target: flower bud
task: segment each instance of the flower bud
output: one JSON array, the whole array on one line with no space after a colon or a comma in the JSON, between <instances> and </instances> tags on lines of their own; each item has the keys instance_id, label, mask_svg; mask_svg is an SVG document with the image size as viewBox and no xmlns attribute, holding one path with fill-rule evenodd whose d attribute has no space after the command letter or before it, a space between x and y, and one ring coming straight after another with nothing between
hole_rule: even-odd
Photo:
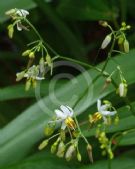
<instances>
[{"instance_id":1,"label":"flower bud","mask_svg":"<svg viewBox=\"0 0 135 169\"><path fill-rule=\"evenodd\" d=\"M129 51L129 43L125 38L123 45L125 53L128 53Z\"/></svg>"},{"instance_id":2,"label":"flower bud","mask_svg":"<svg viewBox=\"0 0 135 169\"><path fill-rule=\"evenodd\" d=\"M44 131L45 135L48 136L52 135L54 131L54 128L49 126L47 126Z\"/></svg>"},{"instance_id":3,"label":"flower bud","mask_svg":"<svg viewBox=\"0 0 135 169\"><path fill-rule=\"evenodd\" d=\"M56 152L57 146L60 140L60 138L59 138L52 144L51 149L51 153L54 154Z\"/></svg>"},{"instance_id":4,"label":"flower bud","mask_svg":"<svg viewBox=\"0 0 135 169\"><path fill-rule=\"evenodd\" d=\"M16 9L11 9L7 11L4 13L7 15L12 15L16 13Z\"/></svg>"},{"instance_id":5,"label":"flower bud","mask_svg":"<svg viewBox=\"0 0 135 169\"><path fill-rule=\"evenodd\" d=\"M108 25L107 21L99 21L99 24L104 27L107 27Z\"/></svg>"},{"instance_id":6,"label":"flower bud","mask_svg":"<svg viewBox=\"0 0 135 169\"><path fill-rule=\"evenodd\" d=\"M23 56L28 56L30 54L31 50L27 50L23 52L22 55Z\"/></svg>"},{"instance_id":7,"label":"flower bud","mask_svg":"<svg viewBox=\"0 0 135 169\"><path fill-rule=\"evenodd\" d=\"M44 74L45 72L45 65L44 58L42 56L39 62L39 69L41 74Z\"/></svg>"},{"instance_id":8,"label":"flower bud","mask_svg":"<svg viewBox=\"0 0 135 169\"><path fill-rule=\"evenodd\" d=\"M52 65L52 61L50 55L48 53L46 57L46 61L49 67L50 66Z\"/></svg>"},{"instance_id":9,"label":"flower bud","mask_svg":"<svg viewBox=\"0 0 135 169\"><path fill-rule=\"evenodd\" d=\"M76 150L76 148L74 144L72 144L72 146L71 144L67 150L66 154L65 155L66 160L69 161L70 161L74 154Z\"/></svg>"},{"instance_id":10,"label":"flower bud","mask_svg":"<svg viewBox=\"0 0 135 169\"><path fill-rule=\"evenodd\" d=\"M16 74L16 81L19 81L24 78L25 71L23 71Z\"/></svg>"},{"instance_id":11,"label":"flower bud","mask_svg":"<svg viewBox=\"0 0 135 169\"><path fill-rule=\"evenodd\" d=\"M29 58L34 59L35 57L35 53L34 52L30 52L29 54Z\"/></svg>"},{"instance_id":12,"label":"flower bud","mask_svg":"<svg viewBox=\"0 0 135 169\"><path fill-rule=\"evenodd\" d=\"M65 145L63 141L62 140L59 144L57 154L58 157L62 158L64 155L65 149Z\"/></svg>"},{"instance_id":13,"label":"flower bud","mask_svg":"<svg viewBox=\"0 0 135 169\"><path fill-rule=\"evenodd\" d=\"M107 35L103 41L101 47L101 49L105 49L109 44L111 41L111 35Z\"/></svg>"},{"instance_id":14,"label":"flower bud","mask_svg":"<svg viewBox=\"0 0 135 169\"><path fill-rule=\"evenodd\" d=\"M15 27L11 24L10 24L7 29L8 29L8 34L9 38L13 38L14 28Z\"/></svg>"},{"instance_id":15,"label":"flower bud","mask_svg":"<svg viewBox=\"0 0 135 169\"><path fill-rule=\"evenodd\" d=\"M80 163L82 159L82 158L80 153L78 151L77 155L77 159Z\"/></svg>"},{"instance_id":16,"label":"flower bud","mask_svg":"<svg viewBox=\"0 0 135 169\"><path fill-rule=\"evenodd\" d=\"M25 90L28 91L30 89L31 85L31 79L29 79L28 81L27 79L25 86Z\"/></svg>"},{"instance_id":17,"label":"flower bud","mask_svg":"<svg viewBox=\"0 0 135 169\"><path fill-rule=\"evenodd\" d=\"M48 140L45 140L39 145L38 149L41 150L47 146L49 141Z\"/></svg>"},{"instance_id":18,"label":"flower bud","mask_svg":"<svg viewBox=\"0 0 135 169\"><path fill-rule=\"evenodd\" d=\"M122 36L120 36L118 40L118 45L122 45L124 40L124 37Z\"/></svg>"},{"instance_id":19,"label":"flower bud","mask_svg":"<svg viewBox=\"0 0 135 169\"><path fill-rule=\"evenodd\" d=\"M87 144L87 147L86 147L90 161L93 163L93 159L92 150L92 146L89 144Z\"/></svg>"},{"instance_id":20,"label":"flower bud","mask_svg":"<svg viewBox=\"0 0 135 169\"><path fill-rule=\"evenodd\" d=\"M127 93L127 84L122 82L122 83L119 84L118 92L120 97L126 97Z\"/></svg>"}]
</instances>

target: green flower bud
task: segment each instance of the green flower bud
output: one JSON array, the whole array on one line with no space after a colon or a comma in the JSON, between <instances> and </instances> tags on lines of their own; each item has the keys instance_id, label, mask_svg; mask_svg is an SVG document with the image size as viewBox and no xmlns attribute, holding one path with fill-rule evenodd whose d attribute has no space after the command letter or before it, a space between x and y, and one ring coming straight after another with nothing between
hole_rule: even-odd
<instances>
[{"instance_id":1,"label":"green flower bud","mask_svg":"<svg viewBox=\"0 0 135 169\"><path fill-rule=\"evenodd\" d=\"M41 150L47 146L49 141L48 140L45 140L39 145L38 149Z\"/></svg>"},{"instance_id":2,"label":"green flower bud","mask_svg":"<svg viewBox=\"0 0 135 169\"><path fill-rule=\"evenodd\" d=\"M30 54L31 50L27 50L23 52L22 55L23 56L28 56Z\"/></svg>"},{"instance_id":3,"label":"green flower bud","mask_svg":"<svg viewBox=\"0 0 135 169\"><path fill-rule=\"evenodd\" d=\"M25 90L28 91L30 89L31 85L31 79L28 79L26 82L25 86Z\"/></svg>"},{"instance_id":4,"label":"green flower bud","mask_svg":"<svg viewBox=\"0 0 135 169\"><path fill-rule=\"evenodd\" d=\"M59 137L52 145L51 148L51 153L54 154L56 152L58 143L59 143L60 139Z\"/></svg>"},{"instance_id":5,"label":"green flower bud","mask_svg":"<svg viewBox=\"0 0 135 169\"><path fill-rule=\"evenodd\" d=\"M48 136L52 135L54 131L54 128L49 126L47 126L44 131L45 135Z\"/></svg>"},{"instance_id":6,"label":"green flower bud","mask_svg":"<svg viewBox=\"0 0 135 169\"><path fill-rule=\"evenodd\" d=\"M65 149L65 145L63 141L62 140L59 144L57 154L58 157L62 158L64 155Z\"/></svg>"},{"instance_id":7,"label":"green flower bud","mask_svg":"<svg viewBox=\"0 0 135 169\"><path fill-rule=\"evenodd\" d=\"M34 52L30 52L29 54L29 58L34 59L35 57L35 53Z\"/></svg>"},{"instance_id":8,"label":"green flower bud","mask_svg":"<svg viewBox=\"0 0 135 169\"><path fill-rule=\"evenodd\" d=\"M120 36L118 40L118 45L122 45L124 40L123 36Z\"/></svg>"},{"instance_id":9,"label":"green flower bud","mask_svg":"<svg viewBox=\"0 0 135 169\"><path fill-rule=\"evenodd\" d=\"M8 34L9 38L13 38L14 28L15 27L11 24L10 24L7 29L8 29Z\"/></svg>"},{"instance_id":10,"label":"green flower bud","mask_svg":"<svg viewBox=\"0 0 135 169\"><path fill-rule=\"evenodd\" d=\"M16 81L19 81L24 78L25 71L23 71L16 74Z\"/></svg>"},{"instance_id":11,"label":"green flower bud","mask_svg":"<svg viewBox=\"0 0 135 169\"><path fill-rule=\"evenodd\" d=\"M128 53L129 51L129 43L125 38L123 45L125 53Z\"/></svg>"},{"instance_id":12,"label":"green flower bud","mask_svg":"<svg viewBox=\"0 0 135 169\"><path fill-rule=\"evenodd\" d=\"M52 66L52 62L51 58L49 54L48 53L46 57L46 61L48 65L48 66Z\"/></svg>"},{"instance_id":13,"label":"green flower bud","mask_svg":"<svg viewBox=\"0 0 135 169\"><path fill-rule=\"evenodd\" d=\"M101 49L105 49L109 44L111 41L111 35L110 34L106 36L102 43L101 48Z\"/></svg>"},{"instance_id":14,"label":"green flower bud","mask_svg":"<svg viewBox=\"0 0 135 169\"><path fill-rule=\"evenodd\" d=\"M82 159L82 158L80 153L78 151L77 155L77 159L80 163Z\"/></svg>"}]
</instances>

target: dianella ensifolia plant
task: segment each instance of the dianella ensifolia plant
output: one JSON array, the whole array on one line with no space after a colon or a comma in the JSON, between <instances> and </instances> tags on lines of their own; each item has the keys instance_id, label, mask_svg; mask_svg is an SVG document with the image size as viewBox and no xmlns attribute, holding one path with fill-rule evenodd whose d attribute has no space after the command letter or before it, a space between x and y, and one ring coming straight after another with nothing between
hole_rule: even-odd
<instances>
[{"instance_id":1,"label":"dianella ensifolia plant","mask_svg":"<svg viewBox=\"0 0 135 169\"><path fill-rule=\"evenodd\" d=\"M109 83L113 85L115 89L117 94L125 100L125 102L129 107L132 111L132 107L128 98L127 99L128 86L125 78L121 69L119 65L117 65L115 70L111 73L106 72L106 67L109 61L112 57L112 53L115 52L124 54L129 52L129 43L126 37L125 32L130 29L130 26L123 22L118 30L114 30L106 21L100 21L99 24L104 27L109 29L110 33L106 36L101 45L101 51L108 47L110 48L108 54L107 58L104 64L102 69L77 60L61 56L56 52L46 43L32 23L28 20L29 12L23 9L15 9L8 10L5 15L11 16L12 22L8 27L8 32L9 38L13 38L15 28L19 31L28 31L33 30L37 36L36 40L27 44L27 48L22 54L22 56L27 58L28 62L24 70L16 74L16 81L19 81L24 78L26 79L26 85L25 89L28 90L31 86L36 87L36 82L39 81L44 80L48 71L49 71L51 76L53 73L53 63L58 59L63 59L71 61L79 64L85 67L93 69L98 72L99 72L101 76L105 77L105 84L104 89L108 87ZM79 149L79 143L80 139L84 140L90 161L93 162L92 146L88 139L84 135L81 129L81 126L78 121L76 116L76 112L70 106L66 105L60 105L59 109L54 110L55 114L49 122L48 120L48 125L45 127L44 132L47 138L41 142L38 148L41 150L45 148L49 144L51 144L51 153L55 153L58 157L62 158L65 157L67 161L68 161L75 157L80 161L82 160L82 156ZM117 125L120 119L117 111L110 101L106 100L101 100L100 97L97 101L97 109L95 112L91 112L86 120L86 124L91 128L96 128L95 135L100 144L100 148L102 149L102 155L106 155L110 159L114 159L114 151L118 144L117 138L119 138L126 133L131 131L127 131L116 133L109 138L106 133L106 129L108 126ZM113 77L116 72L119 76L119 85L114 81ZM39 58L38 65L34 64L36 56ZM56 134L55 130L58 125L61 125L60 129ZM50 56L48 50L52 52L54 56ZM119 46L119 50L115 49L116 45Z\"/></svg>"}]
</instances>

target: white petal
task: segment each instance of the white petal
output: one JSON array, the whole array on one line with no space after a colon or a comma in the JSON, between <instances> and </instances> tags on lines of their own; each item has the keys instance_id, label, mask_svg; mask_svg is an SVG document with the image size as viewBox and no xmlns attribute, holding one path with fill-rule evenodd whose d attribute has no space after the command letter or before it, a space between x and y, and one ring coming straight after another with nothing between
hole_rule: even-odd
<instances>
[{"instance_id":1,"label":"white petal","mask_svg":"<svg viewBox=\"0 0 135 169\"><path fill-rule=\"evenodd\" d=\"M60 108L62 110L66 117L71 116L71 114L72 114L68 108L69 107L67 107L63 105L61 105Z\"/></svg>"},{"instance_id":2,"label":"white petal","mask_svg":"<svg viewBox=\"0 0 135 169\"><path fill-rule=\"evenodd\" d=\"M60 118L64 120L66 118L65 114L61 111L56 109L55 111L57 118Z\"/></svg>"},{"instance_id":3,"label":"white petal","mask_svg":"<svg viewBox=\"0 0 135 169\"><path fill-rule=\"evenodd\" d=\"M100 110L101 104L101 100L99 98L97 101L97 108L99 112Z\"/></svg>"},{"instance_id":4,"label":"white petal","mask_svg":"<svg viewBox=\"0 0 135 169\"><path fill-rule=\"evenodd\" d=\"M18 24L20 24L18 21L17 25L17 29L18 31L22 31L22 27Z\"/></svg>"},{"instance_id":5,"label":"white petal","mask_svg":"<svg viewBox=\"0 0 135 169\"><path fill-rule=\"evenodd\" d=\"M20 16L20 17L24 16L25 18L28 14L29 16L29 12L23 9L18 9L16 12L16 14Z\"/></svg>"},{"instance_id":6,"label":"white petal","mask_svg":"<svg viewBox=\"0 0 135 169\"><path fill-rule=\"evenodd\" d=\"M71 107L67 106L66 106L70 111L70 117L72 117L74 113L73 109Z\"/></svg>"},{"instance_id":7,"label":"white petal","mask_svg":"<svg viewBox=\"0 0 135 169\"><path fill-rule=\"evenodd\" d=\"M100 113L104 116L112 116L116 114L116 111L101 111Z\"/></svg>"},{"instance_id":8,"label":"white petal","mask_svg":"<svg viewBox=\"0 0 135 169\"><path fill-rule=\"evenodd\" d=\"M102 105L100 108L100 109L99 113L101 111L105 111L111 106L108 104L104 104L106 105Z\"/></svg>"},{"instance_id":9,"label":"white petal","mask_svg":"<svg viewBox=\"0 0 135 169\"><path fill-rule=\"evenodd\" d=\"M42 77L38 77L37 75L36 80L44 80L46 78Z\"/></svg>"},{"instance_id":10,"label":"white petal","mask_svg":"<svg viewBox=\"0 0 135 169\"><path fill-rule=\"evenodd\" d=\"M66 126L65 122L62 122L61 129L64 130L65 130Z\"/></svg>"}]
</instances>

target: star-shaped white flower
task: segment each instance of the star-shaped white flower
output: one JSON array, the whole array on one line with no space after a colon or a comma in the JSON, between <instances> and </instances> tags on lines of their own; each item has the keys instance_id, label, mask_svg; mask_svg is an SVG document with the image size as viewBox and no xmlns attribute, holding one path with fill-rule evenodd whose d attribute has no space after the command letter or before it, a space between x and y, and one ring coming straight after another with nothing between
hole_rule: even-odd
<instances>
[{"instance_id":1,"label":"star-shaped white flower","mask_svg":"<svg viewBox=\"0 0 135 169\"><path fill-rule=\"evenodd\" d=\"M111 108L111 106L108 102L108 104L101 105L101 100L98 99L97 102L97 107L98 111L102 116L105 123L107 122L106 116L113 116L118 112L114 111L110 111L107 109Z\"/></svg>"},{"instance_id":2,"label":"star-shaped white flower","mask_svg":"<svg viewBox=\"0 0 135 169\"><path fill-rule=\"evenodd\" d=\"M21 9L16 9L16 14L21 17L25 17L30 14L29 13L27 10Z\"/></svg>"},{"instance_id":3,"label":"star-shaped white flower","mask_svg":"<svg viewBox=\"0 0 135 169\"><path fill-rule=\"evenodd\" d=\"M16 9L16 15L18 15L18 16L26 18L27 15L29 15L29 12L27 10L21 9ZM20 20L18 20L17 25L17 29L18 31L22 31L23 28L21 27L23 27Z\"/></svg>"},{"instance_id":4,"label":"star-shaped white flower","mask_svg":"<svg viewBox=\"0 0 135 169\"><path fill-rule=\"evenodd\" d=\"M55 110L56 116L58 121L61 122L62 122L61 130L62 128L64 130L66 128L67 124L66 123L66 119L70 118L74 115L72 114L74 113L72 108L68 106L61 105L60 108L60 110L58 109Z\"/></svg>"}]
</instances>

